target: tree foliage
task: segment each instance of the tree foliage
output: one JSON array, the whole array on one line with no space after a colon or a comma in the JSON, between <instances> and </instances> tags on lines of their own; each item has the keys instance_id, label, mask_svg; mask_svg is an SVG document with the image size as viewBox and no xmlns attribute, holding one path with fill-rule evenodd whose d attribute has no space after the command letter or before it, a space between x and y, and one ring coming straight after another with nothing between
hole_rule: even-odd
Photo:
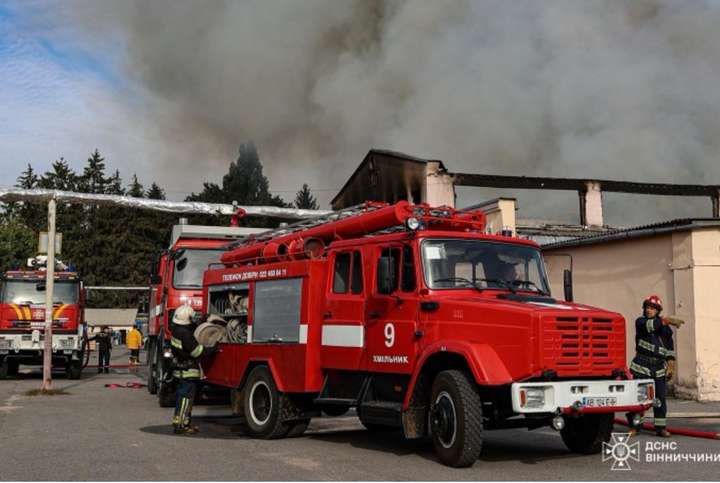
<instances>
[{"instance_id":1,"label":"tree foliage","mask_svg":"<svg viewBox=\"0 0 720 483\"><path fill-rule=\"evenodd\" d=\"M62 253L58 254L59 259L76 267L87 285L120 285L147 286L147 276L152 262L161 250L167 247L172 226L177 222L177 215L123 207L59 203L57 207L57 230L63 234ZM167 199L164 189L155 181L145 186L136 173L131 176L129 184L124 184L119 171L107 172L105 159L97 149L88 157L80 174L76 173L62 157L55 161L47 172L39 175L30 164L18 175L16 187L26 189L38 188L100 194L114 194L158 200ZM290 206L279 197L272 195L254 144L246 143L240 146L238 158L230 164L221 184L206 182L199 193L188 196L187 200L250 205ZM47 230L47 205L23 202L5 203L0 214L0 270L5 271L16 266L23 266L27 259L36 255L38 232ZM89 304L96 307L135 306L146 293L98 292L90 297ZM200 224L223 225L229 223L226 217L194 216L192 222ZM311 208L316 201L304 184L302 191L308 191L305 200ZM251 226L270 226L266 220L254 220Z\"/></svg>"},{"instance_id":2,"label":"tree foliage","mask_svg":"<svg viewBox=\"0 0 720 483\"><path fill-rule=\"evenodd\" d=\"M316 197L312 194L307 184L303 184L301 190L298 191L296 195L294 204L296 208L301 209L308 209L317 210L319 207Z\"/></svg>"}]
</instances>

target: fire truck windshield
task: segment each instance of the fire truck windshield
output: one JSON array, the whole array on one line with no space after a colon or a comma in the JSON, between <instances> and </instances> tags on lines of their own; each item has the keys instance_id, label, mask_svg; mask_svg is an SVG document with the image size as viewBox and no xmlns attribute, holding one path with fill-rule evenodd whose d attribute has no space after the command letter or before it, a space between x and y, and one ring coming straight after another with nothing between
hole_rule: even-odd
<instances>
[{"instance_id":1,"label":"fire truck windshield","mask_svg":"<svg viewBox=\"0 0 720 483\"><path fill-rule=\"evenodd\" d=\"M173 287L181 289L198 289L202 287L203 274L207 269L209 264L218 262L220 257L224 250L210 249L184 249L181 256L175 262L175 266L173 276Z\"/></svg>"},{"instance_id":2,"label":"fire truck windshield","mask_svg":"<svg viewBox=\"0 0 720 483\"><path fill-rule=\"evenodd\" d=\"M466 288L493 289L526 290L549 295L549 290L542 258L538 249L532 247L477 240L459 239L429 239L422 242L422 255L425 280L428 287L434 289Z\"/></svg>"},{"instance_id":3,"label":"fire truck windshield","mask_svg":"<svg viewBox=\"0 0 720 483\"><path fill-rule=\"evenodd\" d=\"M3 285L2 292L2 302L12 304L45 304L45 281L36 279L34 280L6 280ZM78 302L79 292L79 281L65 281L55 280L53 292L53 303L73 304Z\"/></svg>"}]
</instances>

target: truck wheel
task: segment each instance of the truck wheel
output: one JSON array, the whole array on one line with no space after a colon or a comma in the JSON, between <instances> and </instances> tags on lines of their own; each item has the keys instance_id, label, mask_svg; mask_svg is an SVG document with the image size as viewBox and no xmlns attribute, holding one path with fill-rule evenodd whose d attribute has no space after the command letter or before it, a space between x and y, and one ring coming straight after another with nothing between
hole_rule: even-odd
<instances>
[{"instance_id":1,"label":"truck wheel","mask_svg":"<svg viewBox=\"0 0 720 483\"><path fill-rule=\"evenodd\" d=\"M603 442L608 442L610 438L613 427L614 414L588 414L575 418L566 418L566 422L565 426L561 431L561 436L568 449L573 452L583 454L595 454L601 451Z\"/></svg>"},{"instance_id":2,"label":"truck wheel","mask_svg":"<svg viewBox=\"0 0 720 483\"><path fill-rule=\"evenodd\" d=\"M10 373L9 368L9 360L7 359L3 359L5 360L0 361L0 379L7 379Z\"/></svg>"},{"instance_id":3,"label":"truck wheel","mask_svg":"<svg viewBox=\"0 0 720 483\"><path fill-rule=\"evenodd\" d=\"M438 374L434 381L432 388L430 419L431 434L435 450L442 463L452 467L464 467L471 466L479 457L482 447L482 434L483 428L481 402L475 383L464 372L457 370L447 370Z\"/></svg>"},{"instance_id":4,"label":"truck wheel","mask_svg":"<svg viewBox=\"0 0 720 483\"><path fill-rule=\"evenodd\" d=\"M148 355L149 353L147 368L147 389L150 394L157 394L158 390L158 377L157 373L158 367L159 353L157 348L155 342L150 342L149 344Z\"/></svg>"},{"instance_id":5,"label":"truck wheel","mask_svg":"<svg viewBox=\"0 0 720 483\"><path fill-rule=\"evenodd\" d=\"M329 416L333 417L337 417L345 415L349 410L351 408L344 406L326 406L322 408L322 412Z\"/></svg>"},{"instance_id":6,"label":"truck wheel","mask_svg":"<svg viewBox=\"0 0 720 483\"><path fill-rule=\"evenodd\" d=\"M18 360L15 360L11 359L7 361L8 367L8 374L6 374L10 377L17 377L19 372L19 366L20 364Z\"/></svg>"},{"instance_id":7,"label":"truck wheel","mask_svg":"<svg viewBox=\"0 0 720 483\"><path fill-rule=\"evenodd\" d=\"M73 380L77 380L81 378L82 370L82 365L81 361L69 361L66 366L66 378Z\"/></svg>"},{"instance_id":8,"label":"truck wheel","mask_svg":"<svg viewBox=\"0 0 720 483\"><path fill-rule=\"evenodd\" d=\"M175 407L176 401L176 386L171 382L163 382L161 381L157 390L158 400L159 406L164 408Z\"/></svg>"},{"instance_id":9,"label":"truck wheel","mask_svg":"<svg viewBox=\"0 0 720 483\"><path fill-rule=\"evenodd\" d=\"M286 437L291 438L298 437L302 436L307 429L310 423L310 419L306 419L299 421L295 422L291 425Z\"/></svg>"},{"instance_id":10,"label":"truck wheel","mask_svg":"<svg viewBox=\"0 0 720 483\"><path fill-rule=\"evenodd\" d=\"M248 376L243 392L244 396L243 409L245 416L242 426L245 433L251 436L264 439L276 439L287 435L290 429L288 425L282 422L280 407L281 398L273 379L272 374L266 366L257 366Z\"/></svg>"}]
</instances>

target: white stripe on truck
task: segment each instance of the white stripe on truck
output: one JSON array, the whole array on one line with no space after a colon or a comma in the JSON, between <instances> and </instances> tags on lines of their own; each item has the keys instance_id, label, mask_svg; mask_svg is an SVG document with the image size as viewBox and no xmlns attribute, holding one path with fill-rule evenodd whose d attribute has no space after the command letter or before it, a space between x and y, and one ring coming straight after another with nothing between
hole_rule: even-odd
<instances>
[{"instance_id":1,"label":"white stripe on truck","mask_svg":"<svg viewBox=\"0 0 720 483\"><path fill-rule=\"evenodd\" d=\"M321 343L323 346L346 347L364 347L364 327L359 325L324 325L322 328L322 339Z\"/></svg>"}]
</instances>

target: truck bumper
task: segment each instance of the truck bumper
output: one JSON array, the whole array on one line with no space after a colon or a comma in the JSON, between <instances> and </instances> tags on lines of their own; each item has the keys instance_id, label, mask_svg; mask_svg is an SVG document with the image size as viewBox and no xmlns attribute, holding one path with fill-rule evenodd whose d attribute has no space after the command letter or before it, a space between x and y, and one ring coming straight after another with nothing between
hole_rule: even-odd
<instances>
[{"instance_id":1,"label":"truck bumper","mask_svg":"<svg viewBox=\"0 0 720 483\"><path fill-rule=\"evenodd\" d=\"M44 336L38 329L28 333L12 334L0 334L0 357L11 356L22 356L42 353L44 349ZM80 333L74 333L70 334L53 334L52 341L52 349L55 356L60 356L64 355L69 356L77 355L82 346L82 337Z\"/></svg>"},{"instance_id":2,"label":"truck bumper","mask_svg":"<svg viewBox=\"0 0 720 483\"><path fill-rule=\"evenodd\" d=\"M556 414L634 412L642 412L653 406L655 391L653 379L640 379L636 380L589 380L513 383L511 388L512 405L514 412L521 414L535 414L552 413Z\"/></svg>"}]
</instances>

